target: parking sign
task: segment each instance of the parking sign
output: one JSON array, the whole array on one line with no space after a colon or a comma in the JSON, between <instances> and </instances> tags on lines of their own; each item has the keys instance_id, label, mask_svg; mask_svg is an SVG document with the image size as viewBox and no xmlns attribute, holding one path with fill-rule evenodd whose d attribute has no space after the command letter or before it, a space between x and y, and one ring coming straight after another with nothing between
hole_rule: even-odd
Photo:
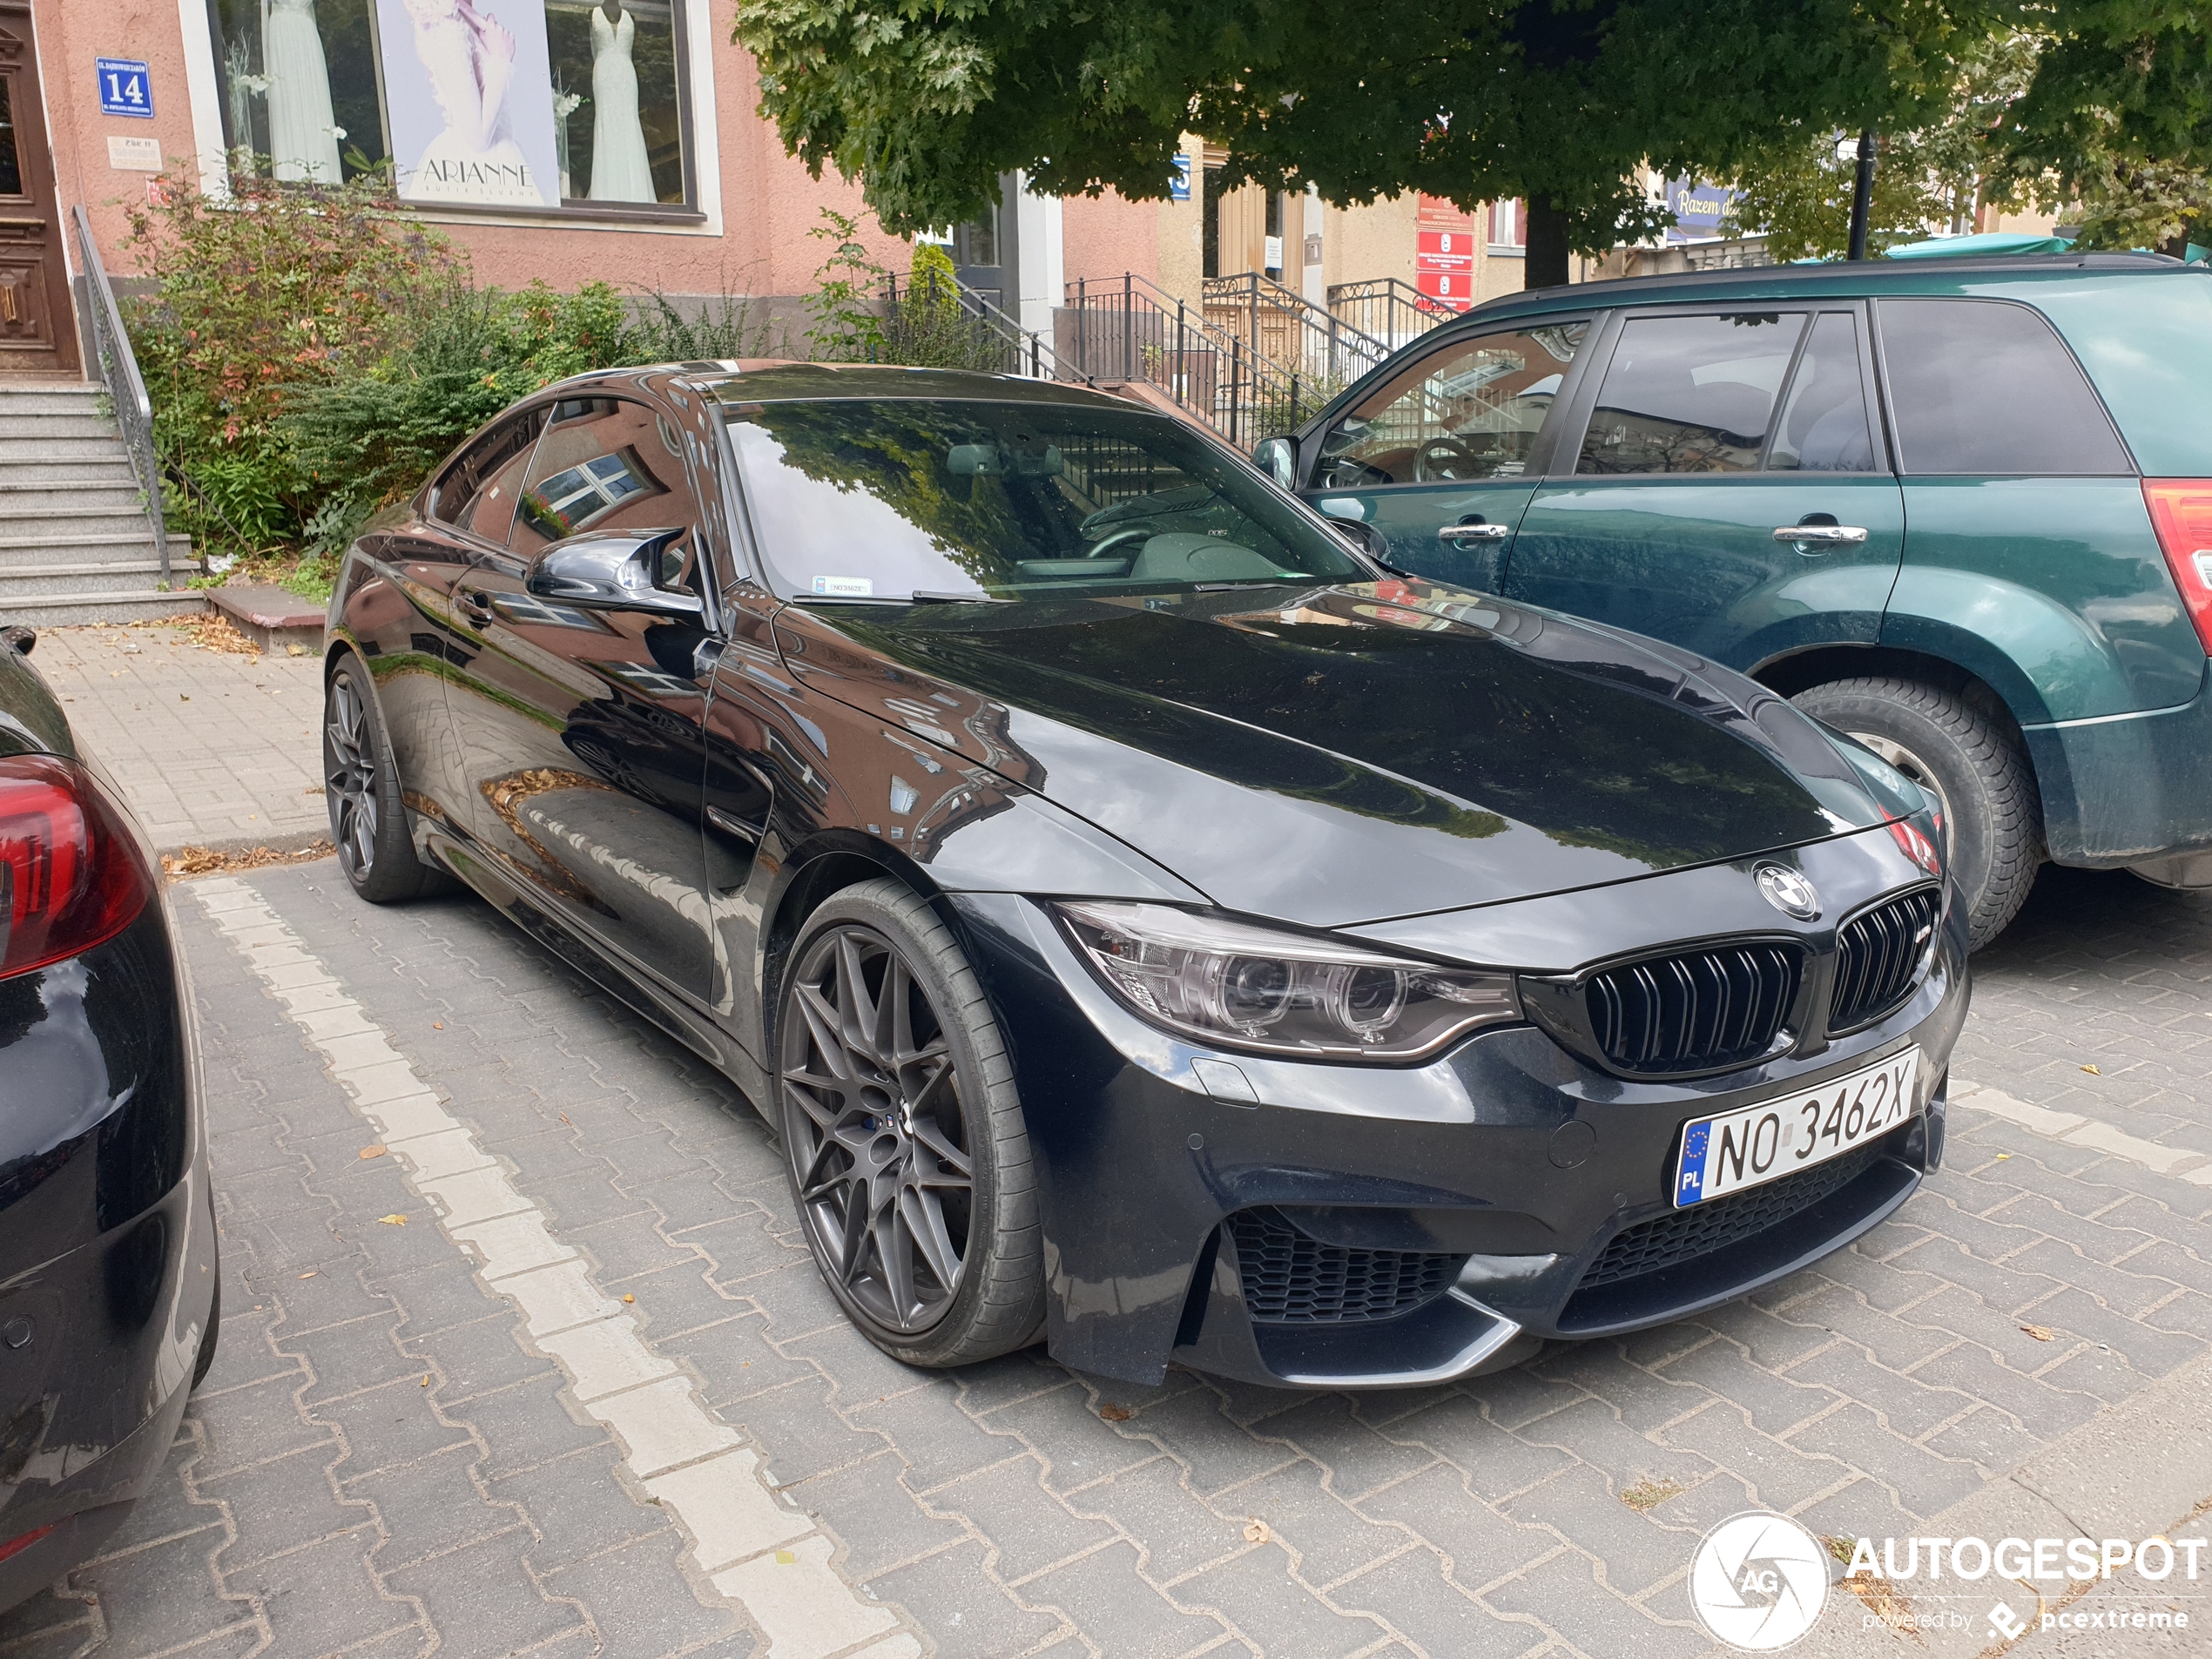
<instances>
[{"instance_id":1,"label":"parking sign","mask_svg":"<svg viewBox=\"0 0 2212 1659\"><path fill-rule=\"evenodd\" d=\"M100 57L96 61L102 114L152 118L154 113L147 62Z\"/></svg>"}]
</instances>

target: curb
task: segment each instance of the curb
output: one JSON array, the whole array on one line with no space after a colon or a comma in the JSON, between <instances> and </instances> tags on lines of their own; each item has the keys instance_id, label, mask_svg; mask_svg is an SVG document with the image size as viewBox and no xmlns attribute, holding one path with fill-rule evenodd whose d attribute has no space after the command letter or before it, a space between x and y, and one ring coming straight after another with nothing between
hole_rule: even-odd
<instances>
[{"instance_id":1,"label":"curb","mask_svg":"<svg viewBox=\"0 0 2212 1659\"><path fill-rule=\"evenodd\" d=\"M155 848L158 856L174 856L192 849L226 854L249 853L262 849L279 853L300 853L331 838L327 825L312 829L263 835L245 834L202 840L160 841Z\"/></svg>"}]
</instances>

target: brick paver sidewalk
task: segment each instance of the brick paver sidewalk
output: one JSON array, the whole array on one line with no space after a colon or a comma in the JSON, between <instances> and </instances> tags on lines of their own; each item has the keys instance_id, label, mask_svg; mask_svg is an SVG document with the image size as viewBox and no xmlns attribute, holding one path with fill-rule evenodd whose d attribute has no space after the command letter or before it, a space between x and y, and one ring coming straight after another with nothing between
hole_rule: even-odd
<instances>
[{"instance_id":1,"label":"brick paver sidewalk","mask_svg":"<svg viewBox=\"0 0 2212 1659\"><path fill-rule=\"evenodd\" d=\"M104 1559L0 1621L0 1650L33 1654L733 1653L1013 1655L1686 1656L1710 1653L1683 1588L1692 1548L1715 1521L1750 1507L1781 1509L1824 1534L1946 1534L2026 1503L2048 1524L2159 1532L2212 1493L2212 1116L2200 1059L2212 1014L2212 903L2114 878L2049 873L2020 925L1979 960L1976 1010L1956 1067L2004 1109L1959 1107L1946 1170L1860 1245L1743 1304L1627 1340L1560 1348L1528 1368L1457 1386L1357 1395L1263 1392L1178 1373L1154 1391L1071 1374L1035 1351L948 1375L912 1372L880 1356L843 1321L795 1233L778 1147L728 1085L469 898L381 910L358 904L327 861L176 887L177 909L205 1013L226 1308L221 1354L159 1483ZM1839 1591L1809 1654L1979 1653L1998 1585L1910 1587L1913 1611L1961 1613L1961 1628L1914 1642L1864 1627L1865 1609ZM2210 1629L2212 1580L2170 1588Z\"/></svg>"},{"instance_id":2,"label":"brick paver sidewalk","mask_svg":"<svg viewBox=\"0 0 2212 1659\"><path fill-rule=\"evenodd\" d=\"M322 689L320 657L236 654L204 649L178 626L64 626L39 631L32 660L60 699L78 736L111 772L161 852L197 845L226 851L264 845L284 850L303 846L330 833L319 772Z\"/></svg>"}]
</instances>

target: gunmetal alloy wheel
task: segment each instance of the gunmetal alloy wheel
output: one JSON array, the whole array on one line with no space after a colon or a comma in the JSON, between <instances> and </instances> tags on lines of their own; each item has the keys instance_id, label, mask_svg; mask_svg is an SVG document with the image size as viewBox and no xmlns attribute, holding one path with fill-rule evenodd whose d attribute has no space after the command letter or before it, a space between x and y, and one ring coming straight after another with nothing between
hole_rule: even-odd
<instances>
[{"instance_id":1,"label":"gunmetal alloy wheel","mask_svg":"<svg viewBox=\"0 0 2212 1659\"><path fill-rule=\"evenodd\" d=\"M448 886L448 878L417 858L401 802L400 782L361 659L347 651L334 667L327 685L323 751L326 793L333 838L342 873L356 894L370 902L383 903L417 897Z\"/></svg>"},{"instance_id":2,"label":"gunmetal alloy wheel","mask_svg":"<svg viewBox=\"0 0 2212 1659\"><path fill-rule=\"evenodd\" d=\"M780 1115L793 1191L816 1261L847 1313L879 1346L915 1364L953 1365L988 1358L1032 1339L1042 1319L1042 1251L1027 1136L997 1025L954 939L922 900L887 879L837 893L810 920L783 984L779 1015Z\"/></svg>"},{"instance_id":3,"label":"gunmetal alloy wheel","mask_svg":"<svg viewBox=\"0 0 2212 1659\"><path fill-rule=\"evenodd\" d=\"M327 693L325 734L326 778L334 842L342 870L357 887L371 880L374 872L379 828L378 745L367 702L351 673L342 669L332 679Z\"/></svg>"}]
</instances>

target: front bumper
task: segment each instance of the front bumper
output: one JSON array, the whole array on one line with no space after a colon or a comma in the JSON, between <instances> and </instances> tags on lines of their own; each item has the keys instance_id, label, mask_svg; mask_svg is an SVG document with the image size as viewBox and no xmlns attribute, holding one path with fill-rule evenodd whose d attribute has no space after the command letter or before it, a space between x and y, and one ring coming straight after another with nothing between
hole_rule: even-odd
<instances>
[{"instance_id":1,"label":"front bumper","mask_svg":"<svg viewBox=\"0 0 2212 1659\"><path fill-rule=\"evenodd\" d=\"M1463 1376L1527 1352L1528 1338L1595 1336L1658 1324L1732 1298L1836 1250L1893 1211L1941 1157L1946 1066L1968 1002L1964 914L1951 905L1931 972L1892 1015L1809 1057L1791 1054L1725 1076L1688 1082L1623 1078L1594 1068L1532 1025L1482 1033L1425 1065L1399 1069L1319 1065L1197 1049L1138 1020L1098 987L1038 902L1007 894L952 897L1010 1038L1042 1192L1050 1350L1064 1364L1112 1378L1157 1383L1170 1360L1268 1385L1384 1387ZM1684 1123L1855 1070L1914 1042L1923 1050L1914 1115L1865 1151L1800 1173L1830 1177L1777 1198L1779 1183L1676 1212L1669 1198ZM1363 1318L1312 1317L1297 1286L1318 1277L1338 1287L1354 1281L1372 1308L1378 1281L1426 1286L1412 1310ZM1190 1062L1228 1061L1251 1082L1251 1103L1209 1096ZM1585 1285L1608 1244L1635 1229L1639 1271ZM1291 1305L1254 1308L1247 1290L1259 1281L1239 1253L1267 1252L1269 1285L1291 1279ZM1737 1197L1765 1204L1750 1229L1711 1228ZM1649 890L1620 913L1631 924L1665 903ZM1673 1238L1691 1215L1704 1231Z\"/></svg>"}]
</instances>

